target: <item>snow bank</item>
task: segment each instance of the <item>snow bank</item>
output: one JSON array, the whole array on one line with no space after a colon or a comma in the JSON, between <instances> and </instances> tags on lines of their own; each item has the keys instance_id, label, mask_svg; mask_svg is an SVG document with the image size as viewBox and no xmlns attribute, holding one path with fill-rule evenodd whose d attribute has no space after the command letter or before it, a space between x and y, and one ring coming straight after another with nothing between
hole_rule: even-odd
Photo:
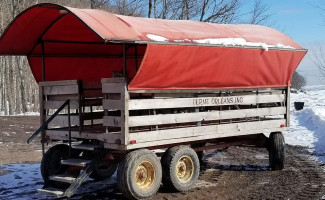
<instances>
[{"instance_id":1,"label":"snow bank","mask_svg":"<svg viewBox=\"0 0 325 200\"><path fill-rule=\"evenodd\" d=\"M321 90L319 87L317 90L309 90L304 92L300 92L296 94L291 94L291 109L290 130L284 133L286 143L293 145L298 145L308 147L312 154L317 156L325 164L325 90ZM305 102L305 106L303 110L297 111L294 108L294 101L300 101Z\"/></svg>"},{"instance_id":2,"label":"snow bank","mask_svg":"<svg viewBox=\"0 0 325 200\"><path fill-rule=\"evenodd\" d=\"M325 90L325 85L316 85L314 86L306 86L301 89L304 91L314 91Z\"/></svg>"}]
</instances>

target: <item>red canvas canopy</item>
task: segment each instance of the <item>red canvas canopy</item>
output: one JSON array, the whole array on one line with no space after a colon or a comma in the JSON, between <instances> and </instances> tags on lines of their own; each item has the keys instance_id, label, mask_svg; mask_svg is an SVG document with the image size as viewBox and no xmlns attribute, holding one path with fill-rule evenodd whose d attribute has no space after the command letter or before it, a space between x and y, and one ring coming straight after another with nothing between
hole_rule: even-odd
<instances>
[{"instance_id":1,"label":"red canvas canopy","mask_svg":"<svg viewBox=\"0 0 325 200\"><path fill-rule=\"evenodd\" d=\"M126 64L126 70L130 79L129 90L194 89L245 88L271 87L286 86L290 85L292 74L304 56L307 51L294 41L285 35L271 28L253 25L228 25L178 20L172 21L115 15L101 10L79 9L52 4L39 4L25 10L9 25L0 39L0 55L26 55L35 78L37 82L42 81L68 80L77 79L89 81L112 77L112 72L121 70L122 66Z\"/></svg>"}]
</instances>

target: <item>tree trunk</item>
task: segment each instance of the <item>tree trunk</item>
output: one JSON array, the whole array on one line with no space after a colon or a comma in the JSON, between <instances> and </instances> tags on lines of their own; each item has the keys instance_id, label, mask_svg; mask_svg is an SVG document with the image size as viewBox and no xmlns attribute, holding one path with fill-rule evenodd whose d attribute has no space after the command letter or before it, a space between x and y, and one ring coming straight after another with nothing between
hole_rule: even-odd
<instances>
[{"instance_id":1,"label":"tree trunk","mask_svg":"<svg viewBox=\"0 0 325 200\"><path fill-rule=\"evenodd\" d=\"M152 8L152 0L149 0L149 4L148 13L148 18L151 18Z\"/></svg>"}]
</instances>

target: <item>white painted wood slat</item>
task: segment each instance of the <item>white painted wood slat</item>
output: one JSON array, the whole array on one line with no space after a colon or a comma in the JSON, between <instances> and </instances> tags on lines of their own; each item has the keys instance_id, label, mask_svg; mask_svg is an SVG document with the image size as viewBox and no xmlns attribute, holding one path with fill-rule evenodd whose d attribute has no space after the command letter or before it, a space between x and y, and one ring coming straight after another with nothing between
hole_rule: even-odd
<instances>
[{"instance_id":1,"label":"white painted wood slat","mask_svg":"<svg viewBox=\"0 0 325 200\"><path fill-rule=\"evenodd\" d=\"M120 83L103 83L102 86L102 92L105 93L122 93L124 88L125 84L124 82Z\"/></svg>"},{"instance_id":2,"label":"white painted wood slat","mask_svg":"<svg viewBox=\"0 0 325 200\"><path fill-rule=\"evenodd\" d=\"M285 94L272 94L270 95L252 95L236 96L214 97L209 97L187 98L180 98L174 99L176 98L166 99L134 99L129 101L129 110L153 109L172 108L196 107L208 106L231 105L247 105L260 103L285 102Z\"/></svg>"},{"instance_id":3,"label":"white painted wood slat","mask_svg":"<svg viewBox=\"0 0 325 200\"><path fill-rule=\"evenodd\" d=\"M114 142L118 139L121 139L121 134L119 133L93 133L85 132L79 133L79 131L71 131L71 134L72 138L94 139L110 143L116 143ZM50 137L50 139L65 140L67 140L69 137L68 133L69 134L67 130L46 130L46 135Z\"/></svg>"},{"instance_id":4,"label":"white painted wood slat","mask_svg":"<svg viewBox=\"0 0 325 200\"><path fill-rule=\"evenodd\" d=\"M74 94L79 94L79 86L77 85L66 85L62 86L45 86L43 87L43 91L44 95L57 95Z\"/></svg>"},{"instance_id":5,"label":"white painted wood slat","mask_svg":"<svg viewBox=\"0 0 325 200\"><path fill-rule=\"evenodd\" d=\"M125 108L125 106L124 101L118 100L103 99L103 109L114 110L124 110Z\"/></svg>"},{"instance_id":6,"label":"white painted wood slat","mask_svg":"<svg viewBox=\"0 0 325 200\"><path fill-rule=\"evenodd\" d=\"M282 127L284 128L273 128L257 130L260 131L258 133L256 129L243 132L238 132L222 134L216 135L218 134L212 134L202 135L184 138L180 138L163 140L152 141L140 143L130 144L126 146L126 149L130 150L139 148L157 146L169 144L175 144L180 143L197 141L202 140L206 140L219 138L237 136L247 135L260 133L265 132L263 133L268 133L282 131L286 131L290 128L286 127Z\"/></svg>"},{"instance_id":7,"label":"white painted wood slat","mask_svg":"<svg viewBox=\"0 0 325 200\"><path fill-rule=\"evenodd\" d=\"M104 116L103 121L103 125L105 126L116 127L120 127L125 123L123 122L121 117L109 116Z\"/></svg>"},{"instance_id":8,"label":"white painted wood slat","mask_svg":"<svg viewBox=\"0 0 325 200\"><path fill-rule=\"evenodd\" d=\"M64 127L68 126L68 115L59 115L57 116L51 121L49 125L52 126L54 126L52 125ZM72 125L79 125L80 121L79 120L79 116L73 115L70 116L71 124ZM46 118L46 120L50 118L51 116L52 115L47 115Z\"/></svg>"},{"instance_id":9,"label":"white painted wood slat","mask_svg":"<svg viewBox=\"0 0 325 200\"><path fill-rule=\"evenodd\" d=\"M142 126L151 125L155 125L170 124L177 123L194 122L214 120L219 120L239 118L253 117L258 116L277 115L286 114L286 107L269 107L267 108L262 108L246 109L236 110L214 111L207 112L191 113L165 114L161 115L156 115L134 116L129 116L129 127Z\"/></svg>"},{"instance_id":10,"label":"white painted wood slat","mask_svg":"<svg viewBox=\"0 0 325 200\"><path fill-rule=\"evenodd\" d=\"M196 137L194 136L207 135L214 134L216 138L221 135L229 133L239 133L249 131L253 131L256 133L262 133L266 131L263 129L278 128L286 124L286 119L278 119L276 120L271 120L251 122L239 123L228 124L214 125L194 127L172 129L153 131L151 131L132 133L129 134L129 140L136 140L137 143L147 142L151 141L168 140L179 138Z\"/></svg>"},{"instance_id":11,"label":"white painted wood slat","mask_svg":"<svg viewBox=\"0 0 325 200\"><path fill-rule=\"evenodd\" d=\"M57 109L61 107L65 102L66 101L44 101L44 108L47 109ZM70 109L79 109L79 102L77 101L70 101ZM67 106L64 108L66 109L69 107Z\"/></svg>"}]
</instances>

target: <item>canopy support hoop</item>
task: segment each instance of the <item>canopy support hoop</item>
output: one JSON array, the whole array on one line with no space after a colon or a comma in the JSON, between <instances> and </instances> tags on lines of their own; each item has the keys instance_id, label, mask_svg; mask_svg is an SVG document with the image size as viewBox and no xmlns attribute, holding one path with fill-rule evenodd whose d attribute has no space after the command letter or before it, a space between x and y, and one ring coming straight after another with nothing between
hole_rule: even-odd
<instances>
[{"instance_id":1,"label":"canopy support hoop","mask_svg":"<svg viewBox=\"0 0 325 200\"><path fill-rule=\"evenodd\" d=\"M41 41L43 37L52 26L64 16L67 14L64 14L62 15L53 21L43 32L39 38L38 41ZM35 48L39 42L37 42L32 48L30 52L30 54L32 54Z\"/></svg>"}]
</instances>

